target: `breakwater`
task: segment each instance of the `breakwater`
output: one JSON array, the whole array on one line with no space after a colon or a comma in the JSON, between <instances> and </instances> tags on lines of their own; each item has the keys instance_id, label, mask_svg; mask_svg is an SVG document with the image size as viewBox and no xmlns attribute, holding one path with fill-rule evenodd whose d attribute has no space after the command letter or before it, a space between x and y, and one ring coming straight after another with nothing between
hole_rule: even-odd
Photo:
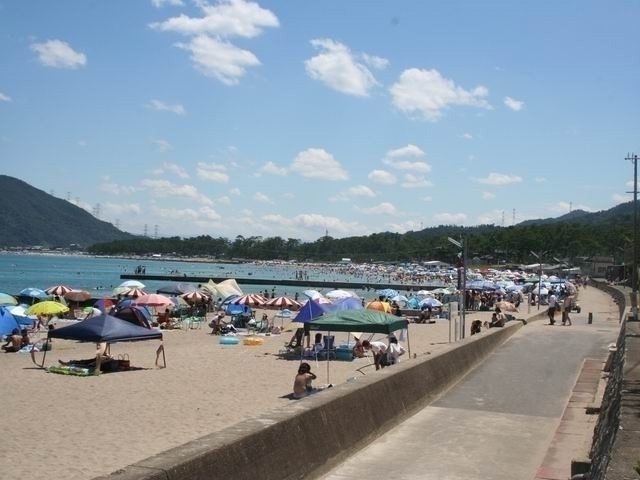
<instances>
[{"instance_id":1,"label":"breakwater","mask_svg":"<svg viewBox=\"0 0 640 480\"><path fill-rule=\"evenodd\" d=\"M363 282L313 280L273 279L248 278L234 278L238 284L248 285L289 286L304 288L358 289L371 290L376 290L388 288L400 291L406 291L431 290L442 287L442 285L398 284ZM225 280L229 280L229 277L218 277L191 276L185 275L181 276L171 275L131 274L121 274L120 278L124 280L138 280L144 283L146 281L167 281L172 282L207 283L211 280L217 284Z\"/></svg>"}]
</instances>

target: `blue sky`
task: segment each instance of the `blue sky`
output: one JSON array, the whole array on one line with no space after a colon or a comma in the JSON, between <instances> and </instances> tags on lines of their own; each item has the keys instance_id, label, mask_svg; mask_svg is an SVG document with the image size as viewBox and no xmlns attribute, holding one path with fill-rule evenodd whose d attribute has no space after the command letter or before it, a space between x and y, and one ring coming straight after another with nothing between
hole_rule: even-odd
<instances>
[{"instance_id":1,"label":"blue sky","mask_svg":"<svg viewBox=\"0 0 640 480\"><path fill-rule=\"evenodd\" d=\"M313 241L327 233L336 238L387 231L402 233L437 225L509 225L533 218L557 217L576 209L600 211L632 199L633 164L625 159L630 152L640 155L640 65L638 28L640 2L570 1L555 2L394 0L390 1L219 1L163 0L108 1L76 0L0 0L0 171L78 205L125 231L152 236L278 236Z\"/></svg>"}]
</instances>

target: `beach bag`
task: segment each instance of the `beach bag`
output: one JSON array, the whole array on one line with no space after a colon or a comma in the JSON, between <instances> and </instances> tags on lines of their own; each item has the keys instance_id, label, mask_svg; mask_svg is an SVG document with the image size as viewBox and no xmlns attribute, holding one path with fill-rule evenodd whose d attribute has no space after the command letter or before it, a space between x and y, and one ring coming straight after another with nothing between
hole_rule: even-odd
<instances>
[{"instance_id":1,"label":"beach bag","mask_svg":"<svg viewBox=\"0 0 640 480\"><path fill-rule=\"evenodd\" d=\"M126 354L120 354L118 357L118 366L120 370L129 370L130 368L130 362L129 355L125 353Z\"/></svg>"}]
</instances>

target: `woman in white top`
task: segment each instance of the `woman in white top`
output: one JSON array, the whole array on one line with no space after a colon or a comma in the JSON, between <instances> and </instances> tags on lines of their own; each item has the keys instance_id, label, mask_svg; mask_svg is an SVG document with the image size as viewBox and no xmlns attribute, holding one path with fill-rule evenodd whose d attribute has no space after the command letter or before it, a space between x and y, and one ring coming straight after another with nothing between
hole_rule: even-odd
<instances>
[{"instance_id":1,"label":"woman in white top","mask_svg":"<svg viewBox=\"0 0 640 480\"><path fill-rule=\"evenodd\" d=\"M406 350L399 344L397 339L394 335L389 338L389 345L387 351L387 358L389 365L395 364L400 362L400 356L406 353Z\"/></svg>"}]
</instances>

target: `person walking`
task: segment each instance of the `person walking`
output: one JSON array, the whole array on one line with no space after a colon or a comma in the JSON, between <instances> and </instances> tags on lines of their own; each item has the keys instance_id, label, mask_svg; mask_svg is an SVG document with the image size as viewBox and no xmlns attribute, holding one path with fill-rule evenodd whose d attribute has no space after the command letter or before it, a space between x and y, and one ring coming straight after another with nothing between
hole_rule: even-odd
<instances>
[{"instance_id":1,"label":"person walking","mask_svg":"<svg viewBox=\"0 0 640 480\"><path fill-rule=\"evenodd\" d=\"M555 323L555 314L557 307L557 299L555 294L553 290L552 289L549 293L548 304L548 309L547 313L549 318L549 325L554 325Z\"/></svg>"},{"instance_id":2,"label":"person walking","mask_svg":"<svg viewBox=\"0 0 640 480\"><path fill-rule=\"evenodd\" d=\"M563 301L562 312L562 325L566 325L571 326L572 324L569 314L571 310L572 301L572 297L570 295L566 295Z\"/></svg>"}]
</instances>

